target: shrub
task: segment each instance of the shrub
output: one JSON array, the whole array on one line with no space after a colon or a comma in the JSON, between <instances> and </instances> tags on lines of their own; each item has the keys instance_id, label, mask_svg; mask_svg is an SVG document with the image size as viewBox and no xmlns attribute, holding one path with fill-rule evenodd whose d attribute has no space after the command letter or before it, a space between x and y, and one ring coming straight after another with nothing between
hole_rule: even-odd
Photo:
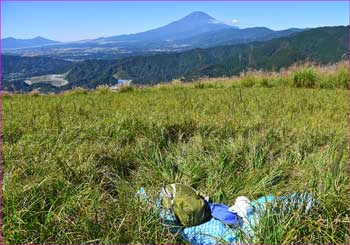
<instances>
[{"instance_id":1,"label":"shrub","mask_svg":"<svg viewBox=\"0 0 350 245\"><path fill-rule=\"evenodd\" d=\"M204 83L200 82L195 82L194 84L194 88L197 89L201 89L205 88L205 87Z\"/></svg>"},{"instance_id":2,"label":"shrub","mask_svg":"<svg viewBox=\"0 0 350 245\"><path fill-rule=\"evenodd\" d=\"M346 67L342 67L337 71L335 79L336 86L340 88L347 88L349 85L350 78L350 74L348 68Z\"/></svg>"},{"instance_id":3,"label":"shrub","mask_svg":"<svg viewBox=\"0 0 350 245\"><path fill-rule=\"evenodd\" d=\"M319 81L319 87L322 89L334 89L336 86L336 82L334 82L338 79L337 78L335 74L330 74L328 75L324 75Z\"/></svg>"},{"instance_id":4,"label":"shrub","mask_svg":"<svg viewBox=\"0 0 350 245\"><path fill-rule=\"evenodd\" d=\"M241 81L241 85L244 87L253 87L257 81L257 79L252 75L246 75L246 77L245 75Z\"/></svg>"},{"instance_id":5,"label":"shrub","mask_svg":"<svg viewBox=\"0 0 350 245\"><path fill-rule=\"evenodd\" d=\"M100 94L106 94L111 92L111 90L109 86L107 85L99 85L97 88L97 92Z\"/></svg>"},{"instance_id":6,"label":"shrub","mask_svg":"<svg viewBox=\"0 0 350 245\"><path fill-rule=\"evenodd\" d=\"M319 79L318 75L314 69L310 68L303 68L301 69L296 71L292 73L292 85L293 87L302 88L300 87L307 88L313 88L316 86L317 82Z\"/></svg>"}]
</instances>

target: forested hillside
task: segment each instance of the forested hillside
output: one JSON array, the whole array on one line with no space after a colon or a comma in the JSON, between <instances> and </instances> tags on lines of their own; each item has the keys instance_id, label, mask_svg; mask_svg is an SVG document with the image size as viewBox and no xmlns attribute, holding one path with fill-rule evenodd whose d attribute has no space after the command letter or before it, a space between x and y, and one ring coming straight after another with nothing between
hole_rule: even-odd
<instances>
[{"instance_id":1,"label":"forested hillside","mask_svg":"<svg viewBox=\"0 0 350 245\"><path fill-rule=\"evenodd\" d=\"M180 53L166 53L150 56L142 56L126 58L121 60L109 61L91 60L77 63L73 65L71 70L68 75L69 81L80 86L85 84L88 87L92 87L97 84L110 82L113 76L123 79L132 79L135 84L152 84L169 81L173 79L182 77L187 80L203 76L208 76L212 77L221 76L229 76L238 74L243 70L249 68L270 70L286 67L296 62L307 61L313 61L323 63L334 63L346 57L347 51L347 44L348 28L343 26L338 27L325 27L309 30L292 36L279 38L266 42L258 42L245 44L226 46L222 46L206 49L197 49Z\"/></svg>"}]
</instances>

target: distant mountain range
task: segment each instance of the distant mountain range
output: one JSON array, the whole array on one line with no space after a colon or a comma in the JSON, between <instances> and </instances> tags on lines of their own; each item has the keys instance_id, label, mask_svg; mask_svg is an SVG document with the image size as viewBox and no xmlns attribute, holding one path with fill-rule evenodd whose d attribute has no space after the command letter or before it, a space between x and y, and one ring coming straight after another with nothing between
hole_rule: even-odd
<instances>
[{"instance_id":1,"label":"distant mountain range","mask_svg":"<svg viewBox=\"0 0 350 245\"><path fill-rule=\"evenodd\" d=\"M38 36L38 37L31 39L17 39L12 37L1 39L2 49L12 49L25 48L38 47L51 44L58 44L59 42L51 40Z\"/></svg>"},{"instance_id":2,"label":"distant mountain range","mask_svg":"<svg viewBox=\"0 0 350 245\"><path fill-rule=\"evenodd\" d=\"M149 42L170 41L179 40L188 38L205 33L224 29L233 28L233 27L222 23L214 18L205 13L201 12L192 12L192 13L179 20L158 28L154 29L148 31L135 34L117 36L98 39L106 41L131 42Z\"/></svg>"},{"instance_id":3,"label":"distant mountain range","mask_svg":"<svg viewBox=\"0 0 350 245\"><path fill-rule=\"evenodd\" d=\"M296 33L298 33L307 29L292 28L280 31L275 31L265 27L254 27L252 28L241 29L231 28L223 29L209 32L197 35L191 38L180 40L182 43L186 43L194 47L211 47L221 45L228 45L233 44L246 43L256 41L267 41L272 39L290 35Z\"/></svg>"},{"instance_id":4,"label":"distant mountain range","mask_svg":"<svg viewBox=\"0 0 350 245\"><path fill-rule=\"evenodd\" d=\"M273 70L277 70L283 67L287 67L296 62L311 61L322 63L333 63L348 57L347 48L348 48L347 39L349 32L349 26L316 28L263 42L253 42L219 46L203 49L199 48L181 52L161 53L154 55L145 55L113 60L103 60L97 59L78 62L69 62L47 57L23 57L3 55L3 89L8 90L18 90L29 91L35 88L40 88L44 91L60 91L70 89L77 86L89 88L94 88L102 84L115 84L120 79L130 79L136 84L154 84L169 81L180 78L188 81L203 76L213 77L237 75L246 68ZM24 83L25 77L44 75L54 73L65 73L69 84L58 88L45 83L30 85Z\"/></svg>"},{"instance_id":5,"label":"distant mountain range","mask_svg":"<svg viewBox=\"0 0 350 245\"><path fill-rule=\"evenodd\" d=\"M95 39L72 42L62 43L58 46L53 46L56 48L60 47L62 48L74 46L75 47L89 47L104 46L109 47L113 46L118 47L120 43L133 43L131 44L150 42L155 43L185 39L208 32L220 30L234 27L222 23L205 13L201 12L192 12L192 13L177 21L171 23L164 26L140 33L99 38ZM3 49L25 48L37 46L43 46L49 44L58 44L58 42L39 37L31 39L17 39L10 37L2 40L3 44Z\"/></svg>"},{"instance_id":6,"label":"distant mountain range","mask_svg":"<svg viewBox=\"0 0 350 245\"><path fill-rule=\"evenodd\" d=\"M23 40L7 38L3 40L3 46L4 52L8 54L27 55L42 55L70 60L99 59L115 59L124 58L130 56L156 54L160 52L179 52L195 48L203 48L223 45L245 43L255 41L265 41L280 37L290 35L304 30L295 28L281 31L274 31L264 27L260 27L241 29L235 26L227 25L203 12L194 12L181 19L164 26L144 32L133 34L108 37L73 42L59 43L49 40L40 44L32 41L38 39Z\"/></svg>"}]
</instances>

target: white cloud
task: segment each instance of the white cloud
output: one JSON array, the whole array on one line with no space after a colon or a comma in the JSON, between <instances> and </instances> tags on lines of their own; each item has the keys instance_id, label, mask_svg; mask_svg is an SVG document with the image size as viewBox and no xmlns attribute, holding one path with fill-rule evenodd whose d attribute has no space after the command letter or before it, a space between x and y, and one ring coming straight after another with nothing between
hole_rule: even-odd
<instances>
[{"instance_id":1,"label":"white cloud","mask_svg":"<svg viewBox=\"0 0 350 245\"><path fill-rule=\"evenodd\" d=\"M231 24L239 24L240 22L241 21L237 19L233 19L232 21L231 19Z\"/></svg>"},{"instance_id":2,"label":"white cloud","mask_svg":"<svg viewBox=\"0 0 350 245\"><path fill-rule=\"evenodd\" d=\"M231 19L233 20L229 20L221 21L221 23L223 23L227 25L236 26L240 24L240 20L236 19Z\"/></svg>"},{"instance_id":3,"label":"white cloud","mask_svg":"<svg viewBox=\"0 0 350 245\"><path fill-rule=\"evenodd\" d=\"M210 21L209 19L209 23L220 24L218 23L234 26L236 26L240 24L240 20L236 19L228 20L224 20L220 21L222 20L211 19Z\"/></svg>"}]
</instances>

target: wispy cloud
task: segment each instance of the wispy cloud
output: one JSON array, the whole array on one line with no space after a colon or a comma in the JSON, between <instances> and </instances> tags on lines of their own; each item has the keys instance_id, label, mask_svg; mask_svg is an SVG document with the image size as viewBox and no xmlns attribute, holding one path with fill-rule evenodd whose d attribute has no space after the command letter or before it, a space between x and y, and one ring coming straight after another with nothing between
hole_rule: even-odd
<instances>
[{"instance_id":1,"label":"wispy cloud","mask_svg":"<svg viewBox=\"0 0 350 245\"><path fill-rule=\"evenodd\" d=\"M251 23L248 23L242 22L238 19L224 20L211 19L209 22L212 23L220 24L224 24L232 26L247 28L257 26Z\"/></svg>"},{"instance_id":2,"label":"wispy cloud","mask_svg":"<svg viewBox=\"0 0 350 245\"><path fill-rule=\"evenodd\" d=\"M212 23L220 23L228 25L237 26L239 23L240 25L240 20L236 19L228 20L219 20L213 19L209 21Z\"/></svg>"},{"instance_id":3,"label":"wispy cloud","mask_svg":"<svg viewBox=\"0 0 350 245\"><path fill-rule=\"evenodd\" d=\"M230 21L232 25L233 24L236 25L240 24L240 20L236 19L234 19Z\"/></svg>"}]
</instances>

